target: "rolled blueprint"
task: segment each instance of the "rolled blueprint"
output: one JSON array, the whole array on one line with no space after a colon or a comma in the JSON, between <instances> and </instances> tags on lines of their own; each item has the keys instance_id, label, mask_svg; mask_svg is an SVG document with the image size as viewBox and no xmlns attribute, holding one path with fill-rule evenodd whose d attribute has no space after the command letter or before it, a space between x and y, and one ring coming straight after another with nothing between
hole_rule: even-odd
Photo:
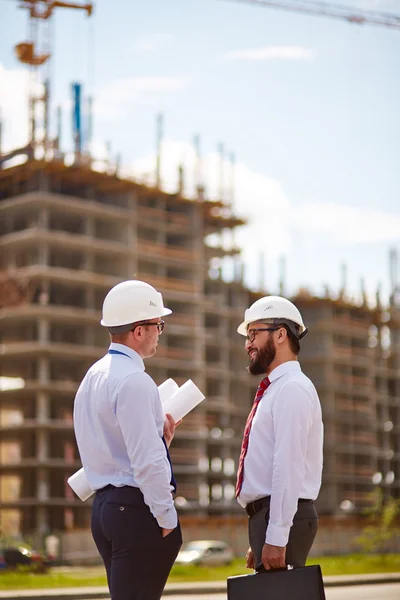
<instances>
[{"instance_id":1,"label":"rolled blueprint","mask_svg":"<svg viewBox=\"0 0 400 600\"><path fill-rule=\"evenodd\" d=\"M178 391L179 387L178 385L173 379L169 378L161 384L158 387L161 403L163 404L167 399Z\"/></svg>"},{"instance_id":2,"label":"rolled blueprint","mask_svg":"<svg viewBox=\"0 0 400 600\"><path fill-rule=\"evenodd\" d=\"M67 479L67 481L70 486L80 499L83 501L87 500L94 492L88 482L83 467L80 469Z\"/></svg>"},{"instance_id":3,"label":"rolled blueprint","mask_svg":"<svg viewBox=\"0 0 400 600\"><path fill-rule=\"evenodd\" d=\"M171 396L163 402L163 407L164 413L169 413L176 422L181 419L204 399L205 397L198 387L189 379Z\"/></svg>"}]
</instances>

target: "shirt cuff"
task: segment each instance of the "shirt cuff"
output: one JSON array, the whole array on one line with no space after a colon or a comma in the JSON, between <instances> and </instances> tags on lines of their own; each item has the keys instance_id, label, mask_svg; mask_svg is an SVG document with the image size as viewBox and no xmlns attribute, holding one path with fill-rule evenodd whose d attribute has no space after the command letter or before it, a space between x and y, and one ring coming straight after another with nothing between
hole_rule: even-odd
<instances>
[{"instance_id":1,"label":"shirt cuff","mask_svg":"<svg viewBox=\"0 0 400 600\"><path fill-rule=\"evenodd\" d=\"M157 521L160 527L167 529L175 529L178 523L178 519L177 512L174 506L173 506L161 515L157 517Z\"/></svg>"},{"instance_id":2,"label":"shirt cuff","mask_svg":"<svg viewBox=\"0 0 400 600\"><path fill-rule=\"evenodd\" d=\"M290 531L290 527L271 525L273 524L269 523L267 528L266 535L266 543L272 545L283 547L287 546Z\"/></svg>"}]
</instances>

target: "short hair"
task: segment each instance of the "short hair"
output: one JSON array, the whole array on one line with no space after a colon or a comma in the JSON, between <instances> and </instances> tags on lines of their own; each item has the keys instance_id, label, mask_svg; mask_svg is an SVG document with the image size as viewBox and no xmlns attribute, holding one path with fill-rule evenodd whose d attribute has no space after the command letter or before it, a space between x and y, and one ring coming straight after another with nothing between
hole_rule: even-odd
<instances>
[{"instance_id":1,"label":"short hair","mask_svg":"<svg viewBox=\"0 0 400 600\"><path fill-rule=\"evenodd\" d=\"M283 323L278 327L282 327L286 330L289 343L290 350L297 356L300 352L300 343L298 338L292 331L285 323Z\"/></svg>"},{"instance_id":2,"label":"short hair","mask_svg":"<svg viewBox=\"0 0 400 600\"><path fill-rule=\"evenodd\" d=\"M110 333L112 341L112 342L117 343L123 343L123 345L126 341L130 332L131 331L126 331L128 332L118 333Z\"/></svg>"},{"instance_id":3,"label":"short hair","mask_svg":"<svg viewBox=\"0 0 400 600\"><path fill-rule=\"evenodd\" d=\"M118 335L128 333L133 329L134 325L134 323L130 323L128 324L124 324L124 325L108 327L108 330L111 335Z\"/></svg>"}]
</instances>

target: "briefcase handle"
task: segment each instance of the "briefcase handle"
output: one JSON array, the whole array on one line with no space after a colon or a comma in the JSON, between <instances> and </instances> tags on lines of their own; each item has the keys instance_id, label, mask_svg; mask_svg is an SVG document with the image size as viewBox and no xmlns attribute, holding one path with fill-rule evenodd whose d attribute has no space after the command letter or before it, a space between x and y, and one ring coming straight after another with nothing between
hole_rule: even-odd
<instances>
[{"instance_id":1,"label":"briefcase handle","mask_svg":"<svg viewBox=\"0 0 400 600\"><path fill-rule=\"evenodd\" d=\"M257 573L263 573L267 572L262 562L256 566L255 571ZM277 571L283 571L292 570L294 567L291 565L286 565L288 566L276 569L272 569L270 570Z\"/></svg>"}]
</instances>

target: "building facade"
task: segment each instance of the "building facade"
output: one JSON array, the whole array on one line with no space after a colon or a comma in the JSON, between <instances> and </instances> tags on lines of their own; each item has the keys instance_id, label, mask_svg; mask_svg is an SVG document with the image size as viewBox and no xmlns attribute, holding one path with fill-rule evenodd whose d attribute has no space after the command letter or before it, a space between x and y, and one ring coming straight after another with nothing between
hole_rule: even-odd
<instances>
[{"instance_id":1,"label":"building facade","mask_svg":"<svg viewBox=\"0 0 400 600\"><path fill-rule=\"evenodd\" d=\"M208 401L186 417L176 434L172 455L179 482L179 502L183 509L196 511L213 510L232 503L236 460L240 445L240 432L251 401L251 383L244 372L230 368L233 363L243 366L243 346L238 352L235 325L241 318L249 294L240 282L228 288L222 283L208 278L210 261L227 253L218 242L211 248L205 241L207 236L242 224L223 203L184 199L179 194L171 195L81 167L67 167L57 162L45 163L31 162L22 166L0 171L1 276L0 340L2 389L0 396L1 441L0 446L0 500L2 529L22 532L62 530L89 526L90 504L80 502L66 483L67 477L80 467L73 431L72 412L75 391L89 366L105 352L108 342L107 332L99 324L102 301L108 290L119 281L131 278L143 279L162 291L166 305L172 308L156 356L148 361L147 369L158 384L171 376L179 385L191 378L205 394Z\"/></svg>"},{"instance_id":2,"label":"building facade","mask_svg":"<svg viewBox=\"0 0 400 600\"><path fill-rule=\"evenodd\" d=\"M207 399L186 417L177 430L172 447L172 459L179 484L177 504L182 514L219 518L242 513L233 496L242 433L257 383L244 371L247 363L243 340L235 331L245 308L259 296L245 288L238 259L232 282L223 281L214 261L240 256L234 245L227 251L220 234L243 224L223 202L211 202L200 197L192 200L79 166L65 167L61 162L30 162L0 172L0 427L0 529L6 534L76 530L90 526L90 500L82 504L65 481L80 465L73 431L72 416L74 393L89 366L104 354L108 343L107 332L99 325L101 304L108 289L123 279L137 278L149 282L163 293L165 305L172 309L155 356L145 363L148 371L158 384L171 377L180 385L190 378L204 393ZM387 312L328 298L316 298L302 294L295 299L311 332L302 343L300 359L304 370L316 384L321 400L325 424L325 459L324 480L318 507L321 514L336 515L345 511L360 512L372 502L372 493L380 486L385 493L400 497L400 319L395 299Z\"/></svg>"}]
</instances>

